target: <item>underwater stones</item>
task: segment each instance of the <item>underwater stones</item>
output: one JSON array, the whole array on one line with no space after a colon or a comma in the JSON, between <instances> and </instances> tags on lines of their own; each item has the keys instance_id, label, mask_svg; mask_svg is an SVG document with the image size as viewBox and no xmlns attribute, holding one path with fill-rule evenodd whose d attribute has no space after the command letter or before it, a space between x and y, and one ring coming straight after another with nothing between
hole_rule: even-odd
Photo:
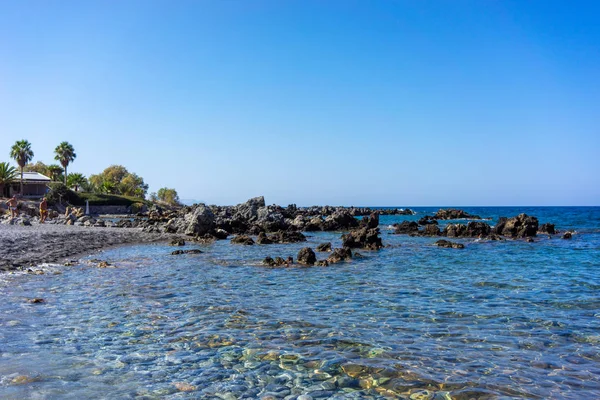
<instances>
[{"instance_id":1,"label":"underwater stones","mask_svg":"<svg viewBox=\"0 0 600 400\"><path fill-rule=\"evenodd\" d=\"M414 233L418 232L419 227L418 223L417 223L413 221L403 221L402 223L398 224L394 224L394 234L405 234Z\"/></svg>"},{"instance_id":2,"label":"underwater stones","mask_svg":"<svg viewBox=\"0 0 600 400\"><path fill-rule=\"evenodd\" d=\"M297 256L297 260L299 264L306 265L314 265L316 261L316 256L313 250L309 247L305 247L300 250Z\"/></svg>"},{"instance_id":3,"label":"underwater stones","mask_svg":"<svg viewBox=\"0 0 600 400\"><path fill-rule=\"evenodd\" d=\"M445 240L442 239L435 242L435 245L439 247L447 248L462 249L464 248L464 244L452 242Z\"/></svg>"},{"instance_id":4,"label":"underwater stones","mask_svg":"<svg viewBox=\"0 0 600 400\"><path fill-rule=\"evenodd\" d=\"M477 215L472 215L468 213L463 210L449 208L451 209L441 209L436 212L436 214L432 217L433 219L442 220L467 219L481 219L481 217Z\"/></svg>"},{"instance_id":5,"label":"underwater stones","mask_svg":"<svg viewBox=\"0 0 600 400\"><path fill-rule=\"evenodd\" d=\"M330 252L332 248L332 243L330 242L326 242L328 243L322 243L317 246L316 251L321 252Z\"/></svg>"},{"instance_id":6,"label":"underwater stones","mask_svg":"<svg viewBox=\"0 0 600 400\"><path fill-rule=\"evenodd\" d=\"M190 254L201 254L202 252L201 250L197 249L190 249L188 250L176 250L171 253L171 255Z\"/></svg>"},{"instance_id":7,"label":"underwater stones","mask_svg":"<svg viewBox=\"0 0 600 400\"><path fill-rule=\"evenodd\" d=\"M539 227L538 232L539 233L555 234L556 232L555 228L555 224L548 223L544 223L546 224L543 224Z\"/></svg>"},{"instance_id":8,"label":"underwater stones","mask_svg":"<svg viewBox=\"0 0 600 400\"><path fill-rule=\"evenodd\" d=\"M185 243L184 239L180 238L176 238L172 240L171 241L169 244L171 246L184 246L185 244Z\"/></svg>"},{"instance_id":9,"label":"underwater stones","mask_svg":"<svg viewBox=\"0 0 600 400\"><path fill-rule=\"evenodd\" d=\"M326 261L330 264L333 264L338 263L344 261L350 261L352 258L352 251L348 248L336 248L335 250L334 248L332 254L330 254Z\"/></svg>"},{"instance_id":10,"label":"underwater stones","mask_svg":"<svg viewBox=\"0 0 600 400\"><path fill-rule=\"evenodd\" d=\"M195 391L197 387L184 382L176 382L172 385L174 385L176 389L182 392L188 392Z\"/></svg>"},{"instance_id":11,"label":"underwater stones","mask_svg":"<svg viewBox=\"0 0 600 400\"><path fill-rule=\"evenodd\" d=\"M566 232L562 235L562 239L571 239L572 237L572 232L568 231Z\"/></svg>"},{"instance_id":12,"label":"underwater stones","mask_svg":"<svg viewBox=\"0 0 600 400\"><path fill-rule=\"evenodd\" d=\"M235 244L248 245L254 245L254 240L248 236L246 235L238 235L231 240L231 243Z\"/></svg>"}]
</instances>

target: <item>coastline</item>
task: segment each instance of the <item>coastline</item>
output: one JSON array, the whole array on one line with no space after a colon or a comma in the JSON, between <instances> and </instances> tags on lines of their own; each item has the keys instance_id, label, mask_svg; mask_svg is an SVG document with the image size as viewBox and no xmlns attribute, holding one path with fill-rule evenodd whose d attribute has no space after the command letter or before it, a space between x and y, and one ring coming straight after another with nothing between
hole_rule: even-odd
<instances>
[{"instance_id":1,"label":"coastline","mask_svg":"<svg viewBox=\"0 0 600 400\"><path fill-rule=\"evenodd\" d=\"M0 225L0 273L17 270L45 263L61 262L69 258L83 255L98 250L120 245L166 241L174 237L174 234L144 232L140 229L134 228L105 228L87 227L53 224L34 224L30 226L8 225Z\"/></svg>"}]
</instances>

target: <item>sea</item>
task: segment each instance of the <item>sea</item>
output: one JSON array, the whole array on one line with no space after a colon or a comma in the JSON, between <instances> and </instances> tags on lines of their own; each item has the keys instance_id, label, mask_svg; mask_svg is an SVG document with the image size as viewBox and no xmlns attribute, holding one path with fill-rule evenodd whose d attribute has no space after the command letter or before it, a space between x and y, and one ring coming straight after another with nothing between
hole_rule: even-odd
<instances>
[{"instance_id":1,"label":"sea","mask_svg":"<svg viewBox=\"0 0 600 400\"><path fill-rule=\"evenodd\" d=\"M206 245L188 244L185 248L200 248L201 254L171 255L174 248L164 244L131 245L104 250L84 257L69 265L42 265L43 274L17 273L0 275L0 399L387 399L600 399L600 207L460 207L495 223L500 216L533 215L542 223L554 223L560 232L573 231L572 239L562 239L562 235L538 235L532 243L522 240L451 239L465 245L464 250L435 247L436 238L393 235L392 224L433 214L439 207L414 207L416 216L381 216L380 227L384 248L379 251L362 251L349 262L323 267L268 268L260 264L266 256L295 257L302 247L328 242L341 247L340 232L309 232L307 243L243 246L221 241ZM98 261L107 261L111 266L99 269ZM328 253L316 253L320 260Z\"/></svg>"}]
</instances>

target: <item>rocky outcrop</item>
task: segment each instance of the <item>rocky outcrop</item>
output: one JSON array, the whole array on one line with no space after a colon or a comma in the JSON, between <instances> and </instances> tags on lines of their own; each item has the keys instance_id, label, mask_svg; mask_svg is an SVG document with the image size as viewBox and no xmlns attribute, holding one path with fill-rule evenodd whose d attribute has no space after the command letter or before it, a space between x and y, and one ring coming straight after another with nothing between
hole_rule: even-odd
<instances>
[{"instance_id":1,"label":"rocky outcrop","mask_svg":"<svg viewBox=\"0 0 600 400\"><path fill-rule=\"evenodd\" d=\"M358 226L359 224L358 220L347 211L345 210L335 212L331 215L325 218L321 226L321 230L328 231L347 230Z\"/></svg>"},{"instance_id":2,"label":"rocky outcrop","mask_svg":"<svg viewBox=\"0 0 600 400\"><path fill-rule=\"evenodd\" d=\"M268 238L266 234L263 232L262 232L258 235L256 243L260 245L272 244L273 242L272 240Z\"/></svg>"},{"instance_id":3,"label":"rocky outcrop","mask_svg":"<svg viewBox=\"0 0 600 400\"><path fill-rule=\"evenodd\" d=\"M333 264L338 263L344 261L350 261L352 258L352 251L348 248L335 248L332 253L328 256L327 260L328 264Z\"/></svg>"},{"instance_id":4,"label":"rocky outcrop","mask_svg":"<svg viewBox=\"0 0 600 400\"><path fill-rule=\"evenodd\" d=\"M273 267L288 266L292 265L293 263L293 258L288 256L287 260L285 260L281 257L277 257L274 259L271 257L267 257L261 262L265 265Z\"/></svg>"},{"instance_id":5,"label":"rocky outcrop","mask_svg":"<svg viewBox=\"0 0 600 400\"><path fill-rule=\"evenodd\" d=\"M417 233L419 228L419 226L417 222L411 221L403 221L402 223L396 224L393 225L394 229L394 234L406 234Z\"/></svg>"},{"instance_id":6,"label":"rocky outcrop","mask_svg":"<svg viewBox=\"0 0 600 400\"><path fill-rule=\"evenodd\" d=\"M450 237L460 237L464 236L467 230L467 229L466 225L462 224L448 224L445 228L444 227L443 236Z\"/></svg>"},{"instance_id":7,"label":"rocky outcrop","mask_svg":"<svg viewBox=\"0 0 600 400\"><path fill-rule=\"evenodd\" d=\"M441 234L440 229L436 224L426 224L424 228L420 233L421 235L426 236L438 236Z\"/></svg>"},{"instance_id":8,"label":"rocky outcrop","mask_svg":"<svg viewBox=\"0 0 600 400\"><path fill-rule=\"evenodd\" d=\"M431 219L444 220L467 219L481 219L481 217L477 215L472 215L468 213L463 210L449 208L451 209L439 209L436 213Z\"/></svg>"},{"instance_id":9,"label":"rocky outcrop","mask_svg":"<svg viewBox=\"0 0 600 400\"><path fill-rule=\"evenodd\" d=\"M314 252L311 248L307 247L305 247L300 250L297 256L297 262L300 264L309 266L314 265L317 260L316 261L316 256Z\"/></svg>"},{"instance_id":10,"label":"rocky outcrop","mask_svg":"<svg viewBox=\"0 0 600 400\"><path fill-rule=\"evenodd\" d=\"M244 203L237 205L234 210L234 216L238 219L246 220L250 222L253 222L257 220L259 216L259 209L265 206L265 200L263 196L250 199Z\"/></svg>"},{"instance_id":11,"label":"rocky outcrop","mask_svg":"<svg viewBox=\"0 0 600 400\"><path fill-rule=\"evenodd\" d=\"M500 217L498 222L492 231L493 233L514 238L522 238L536 236L538 229L538 220L537 218L523 213L511 218Z\"/></svg>"},{"instance_id":12,"label":"rocky outcrop","mask_svg":"<svg viewBox=\"0 0 600 400\"><path fill-rule=\"evenodd\" d=\"M438 224L437 220L435 219L431 216L425 216L421 218L417 221L418 225L422 225L422 226L430 224Z\"/></svg>"},{"instance_id":13,"label":"rocky outcrop","mask_svg":"<svg viewBox=\"0 0 600 400\"><path fill-rule=\"evenodd\" d=\"M322 243L317 246L316 251L321 252L330 252L332 248L332 243L330 242L326 242L328 243Z\"/></svg>"},{"instance_id":14,"label":"rocky outcrop","mask_svg":"<svg viewBox=\"0 0 600 400\"><path fill-rule=\"evenodd\" d=\"M568 231L566 232L562 235L562 239L571 239L572 237L572 232Z\"/></svg>"},{"instance_id":15,"label":"rocky outcrop","mask_svg":"<svg viewBox=\"0 0 600 400\"><path fill-rule=\"evenodd\" d=\"M555 226L554 224L546 223L540 226L538 230L538 233L549 234L556 234Z\"/></svg>"},{"instance_id":16,"label":"rocky outcrop","mask_svg":"<svg viewBox=\"0 0 600 400\"><path fill-rule=\"evenodd\" d=\"M376 223L369 219L370 220L363 220L363 227L352 230L350 233L342 235L342 239L343 247L348 248L358 248L372 250L378 250L383 247L381 238L379 236L379 228L369 228ZM378 217L376 214L374 218L378 224Z\"/></svg>"},{"instance_id":17,"label":"rocky outcrop","mask_svg":"<svg viewBox=\"0 0 600 400\"><path fill-rule=\"evenodd\" d=\"M268 236L268 239L275 243L285 244L286 243L295 243L302 242L306 241L306 236L299 232L293 231L280 231Z\"/></svg>"},{"instance_id":18,"label":"rocky outcrop","mask_svg":"<svg viewBox=\"0 0 600 400\"><path fill-rule=\"evenodd\" d=\"M203 204L198 204L188 213L184 214L184 216L170 219L165 226L165 231L171 233L179 233L192 236L197 235L203 235L212 231L215 226L215 216L211 209Z\"/></svg>"}]
</instances>

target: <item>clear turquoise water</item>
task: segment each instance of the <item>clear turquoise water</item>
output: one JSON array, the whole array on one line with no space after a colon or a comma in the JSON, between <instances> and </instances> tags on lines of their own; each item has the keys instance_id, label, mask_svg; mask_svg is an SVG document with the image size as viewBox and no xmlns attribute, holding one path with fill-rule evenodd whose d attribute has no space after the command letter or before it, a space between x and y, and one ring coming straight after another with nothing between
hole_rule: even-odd
<instances>
[{"instance_id":1,"label":"clear turquoise water","mask_svg":"<svg viewBox=\"0 0 600 400\"><path fill-rule=\"evenodd\" d=\"M433 213L437 208L416 208L418 216L381 217L382 238L389 246L379 252L362 252L364 257L330 267L271 269L258 265L264 256L295 256L300 248L331 240L339 246L339 233L315 233L303 244L241 247L222 241L202 248L205 254L171 256L172 246L142 245L111 249L84 259L77 266L49 268L62 274L0 276L0 399L129 399L258 398L265 396L293 399L303 393L315 398L413 398L458 399L481 398L583 399L600 398L600 208L518 208L463 208L484 217L513 216L522 211L565 229L577 230L572 240L539 237L534 244L521 241L494 242L463 240L465 250L432 247L436 239L389 235L388 224ZM92 257L110 261L116 268L100 269L88 262ZM26 299L44 297L44 304L29 304Z\"/></svg>"}]
</instances>

